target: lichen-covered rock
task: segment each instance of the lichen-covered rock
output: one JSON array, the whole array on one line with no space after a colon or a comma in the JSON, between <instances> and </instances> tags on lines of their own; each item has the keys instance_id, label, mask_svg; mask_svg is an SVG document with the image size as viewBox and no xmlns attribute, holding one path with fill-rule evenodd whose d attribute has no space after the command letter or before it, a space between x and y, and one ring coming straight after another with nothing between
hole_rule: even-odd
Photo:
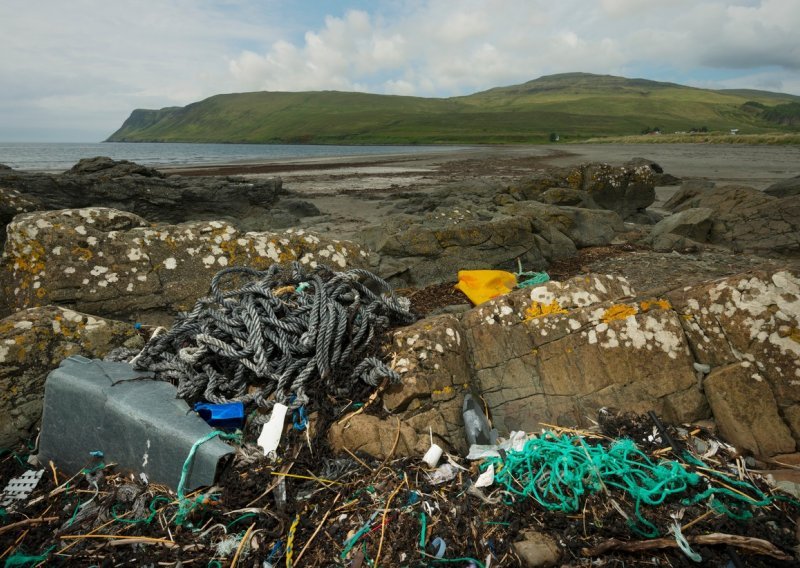
<instances>
[{"instance_id":1,"label":"lichen-covered rock","mask_svg":"<svg viewBox=\"0 0 800 568\"><path fill-rule=\"evenodd\" d=\"M429 445L429 428L437 444L462 452L465 437L460 413L464 392L478 393L487 405L495 427L504 435L513 430L537 431L545 424L588 426L600 407L608 406L639 413L653 410L675 424L715 416L729 440L761 456L794 450L794 440L800 438L800 277L792 271L752 273L679 289L659 298L639 297L623 277L589 275L512 292L493 299L462 314L431 317L394 333L390 350L394 368L400 373L402 383L383 392L382 405L402 424L396 455L422 455ZM399 432L395 422L370 418L361 428L359 447L385 453ZM712 370L703 383L705 364Z\"/></svg>"},{"instance_id":2,"label":"lichen-covered rock","mask_svg":"<svg viewBox=\"0 0 800 568\"><path fill-rule=\"evenodd\" d=\"M275 263L299 262L311 266L325 264L336 270L366 265L366 253L353 243L321 238L307 232L290 230L280 233L241 233L228 223L216 221L156 226L133 214L105 208L87 208L22 214L9 223L2 268L5 297L12 310L50 304L57 304L94 314L147 321L148 314L171 314L190 308L196 299L207 294L211 277L223 267L236 265L264 269Z\"/></svg>"},{"instance_id":3,"label":"lichen-covered rock","mask_svg":"<svg viewBox=\"0 0 800 568\"><path fill-rule=\"evenodd\" d=\"M143 346L143 340L130 324L100 318L53 306L47 306L20 311L0 321L0 446L7 447L29 437L32 428L41 417L44 383L48 373L57 367L64 358L74 355L81 355L92 358L101 358L114 348L123 346L135 349Z\"/></svg>"},{"instance_id":4,"label":"lichen-covered rock","mask_svg":"<svg viewBox=\"0 0 800 568\"><path fill-rule=\"evenodd\" d=\"M566 188L583 192L588 196L579 206L598 206L618 213L622 219L648 222L644 210L655 202L656 173L651 164L643 164L633 163L621 166L613 166L602 163L587 163L571 169L557 169L541 170L509 186L504 192L518 200L528 200L545 201L544 194L548 195L548 200L556 199L563 200L564 194L548 193L554 188Z\"/></svg>"},{"instance_id":5,"label":"lichen-covered rock","mask_svg":"<svg viewBox=\"0 0 800 568\"><path fill-rule=\"evenodd\" d=\"M5 227L17 214L39 210L42 208L41 203L36 199L25 196L19 192L10 188L0 187L0 245L4 242L6 237Z\"/></svg>"},{"instance_id":6,"label":"lichen-covered rock","mask_svg":"<svg viewBox=\"0 0 800 568\"><path fill-rule=\"evenodd\" d=\"M570 187L588 192L594 201L602 207L616 212L625 220L635 220L641 217L645 209L655 201L655 180L653 170L648 166L627 166L617 167L606 164L594 163L583 165L571 171L567 179Z\"/></svg>"},{"instance_id":7,"label":"lichen-covered rock","mask_svg":"<svg viewBox=\"0 0 800 568\"><path fill-rule=\"evenodd\" d=\"M600 276L575 278L563 284L552 282L542 286L509 294L486 303L465 314L463 322L479 390L485 398L501 431L539 429L541 424L582 425L602 406L616 406L638 412L654 409L672 422L700 418L706 411L692 368L692 360L677 316L664 299L639 302L619 300L634 293L623 279Z\"/></svg>"},{"instance_id":8,"label":"lichen-covered rock","mask_svg":"<svg viewBox=\"0 0 800 568\"><path fill-rule=\"evenodd\" d=\"M680 315L683 326L696 360L713 368L740 362L751 370L751 378L755 381L767 380L780 404L784 408L800 403L800 274L787 270L770 274L758 271L735 276L674 291L667 296Z\"/></svg>"}]
</instances>

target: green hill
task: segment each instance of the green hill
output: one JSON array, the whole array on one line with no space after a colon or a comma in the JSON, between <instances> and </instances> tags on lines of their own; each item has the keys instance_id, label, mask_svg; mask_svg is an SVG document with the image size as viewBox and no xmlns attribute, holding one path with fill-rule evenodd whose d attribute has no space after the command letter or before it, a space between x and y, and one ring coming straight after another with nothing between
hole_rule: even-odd
<instances>
[{"instance_id":1,"label":"green hill","mask_svg":"<svg viewBox=\"0 0 800 568\"><path fill-rule=\"evenodd\" d=\"M107 141L130 142L318 143L335 144L537 143L547 141L550 133L557 133L562 140L580 140L592 137L633 135L649 129L673 132L704 128L713 131L727 131L733 127L750 134L796 131L795 124L769 118L771 108L799 101L800 97L756 90L714 91L655 81L579 73L570 73L542 77L519 85L496 88L466 96L446 98L428 98L331 91L313 92L258 92L217 95L185 107L170 107L158 110L134 110L122 126Z\"/></svg>"}]
</instances>

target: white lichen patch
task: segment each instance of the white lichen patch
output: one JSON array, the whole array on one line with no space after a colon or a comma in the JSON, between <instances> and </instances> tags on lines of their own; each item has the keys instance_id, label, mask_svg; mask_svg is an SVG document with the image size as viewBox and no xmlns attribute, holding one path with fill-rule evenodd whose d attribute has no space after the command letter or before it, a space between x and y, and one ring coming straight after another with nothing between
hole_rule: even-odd
<instances>
[{"instance_id":1,"label":"white lichen patch","mask_svg":"<svg viewBox=\"0 0 800 568\"><path fill-rule=\"evenodd\" d=\"M177 266L177 261L174 257L170 257L165 259L163 264L164 264L165 269L172 270L174 270Z\"/></svg>"}]
</instances>

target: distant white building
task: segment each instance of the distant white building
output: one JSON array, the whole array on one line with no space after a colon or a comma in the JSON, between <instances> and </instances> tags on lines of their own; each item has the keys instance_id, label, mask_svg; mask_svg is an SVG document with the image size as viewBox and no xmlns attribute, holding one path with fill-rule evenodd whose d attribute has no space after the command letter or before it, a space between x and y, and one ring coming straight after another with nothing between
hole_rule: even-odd
<instances>
[{"instance_id":1,"label":"distant white building","mask_svg":"<svg viewBox=\"0 0 800 568\"><path fill-rule=\"evenodd\" d=\"M730 134L733 135L737 135L739 131L739 129L737 128L734 128L730 129Z\"/></svg>"}]
</instances>

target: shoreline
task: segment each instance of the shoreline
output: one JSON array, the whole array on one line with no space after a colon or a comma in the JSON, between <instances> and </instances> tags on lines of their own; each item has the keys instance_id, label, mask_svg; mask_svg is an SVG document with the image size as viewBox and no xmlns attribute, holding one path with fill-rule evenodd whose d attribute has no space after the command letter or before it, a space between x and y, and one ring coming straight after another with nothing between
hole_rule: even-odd
<instances>
[{"instance_id":1,"label":"shoreline","mask_svg":"<svg viewBox=\"0 0 800 568\"><path fill-rule=\"evenodd\" d=\"M660 164L665 172L683 179L705 179L720 184L741 184L763 189L773 183L800 174L800 147L784 146L707 145L689 144L565 144L561 145L482 146L437 153L321 157L261 160L214 164L164 166L156 168L168 175L174 174L190 176L215 175L255 177L274 176L291 179L319 177L321 181L332 178L375 176L394 176L397 187L407 185L403 179L423 174L446 181L485 176L502 178L521 177L535 169L554 166L569 167L592 161L605 162L618 165L635 158L644 158ZM465 170L460 176L458 168Z\"/></svg>"}]
</instances>

